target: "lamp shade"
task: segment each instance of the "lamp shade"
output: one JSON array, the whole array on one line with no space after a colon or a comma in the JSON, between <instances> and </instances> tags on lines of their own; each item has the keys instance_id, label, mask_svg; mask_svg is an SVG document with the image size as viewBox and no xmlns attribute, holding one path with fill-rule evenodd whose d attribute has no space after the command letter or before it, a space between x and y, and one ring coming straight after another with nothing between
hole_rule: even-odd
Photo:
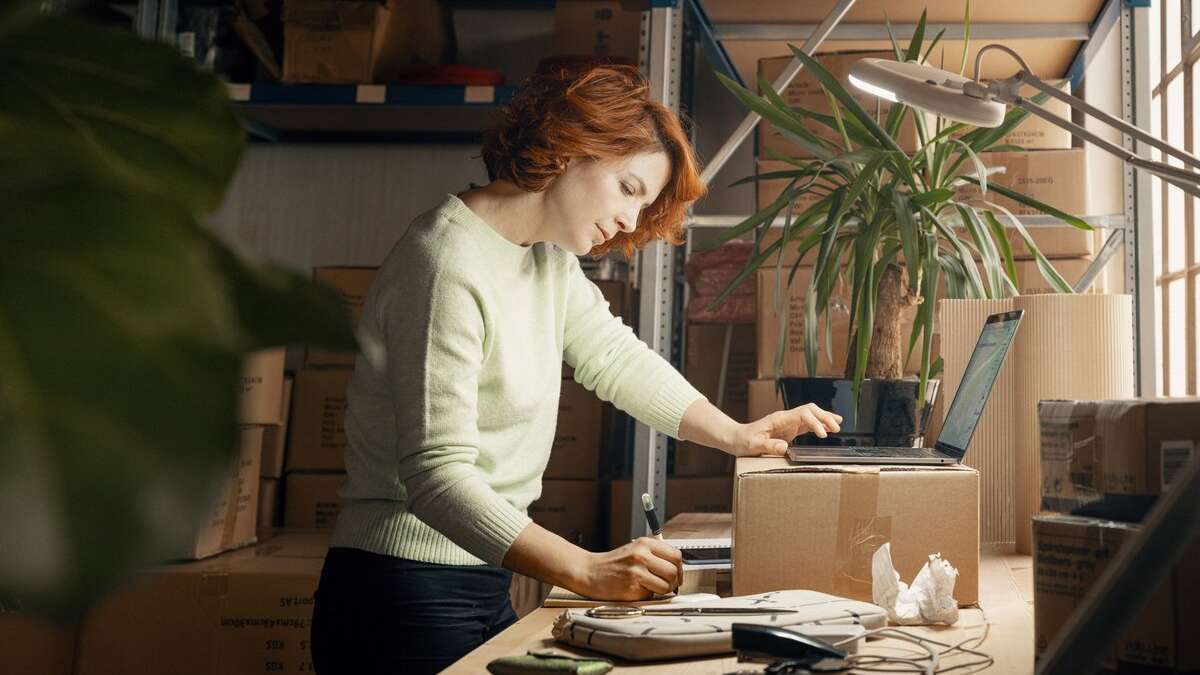
<instances>
[{"instance_id":1,"label":"lamp shade","mask_svg":"<svg viewBox=\"0 0 1200 675\"><path fill-rule=\"evenodd\" d=\"M849 77L851 84L869 93L958 121L981 127L997 127L1003 120L1006 106L1000 102L973 97L963 93L963 85L971 80L957 74L913 62L903 62L874 58L865 58L853 63Z\"/></svg>"}]
</instances>

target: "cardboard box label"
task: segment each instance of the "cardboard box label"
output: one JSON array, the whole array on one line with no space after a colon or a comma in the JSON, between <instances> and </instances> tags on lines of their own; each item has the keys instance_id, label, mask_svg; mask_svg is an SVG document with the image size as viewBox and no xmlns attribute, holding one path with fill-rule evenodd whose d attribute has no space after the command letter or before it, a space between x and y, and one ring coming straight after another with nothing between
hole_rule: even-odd
<instances>
[{"instance_id":1,"label":"cardboard box label","mask_svg":"<svg viewBox=\"0 0 1200 675\"><path fill-rule=\"evenodd\" d=\"M254 353L246 359L240 379L239 395L240 399L240 421L244 424L280 424L283 416L283 392L284 386L285 348L281 347Z\"/></svg>"},{"instance_id":2,"label":"cardboard box label","mask_svg":"<svg viewBox=\"0 0 1200 675\"><path fill-rule=\"evenodd\" d=\"M1160 449L1161 458L1160 469L1160 479L1164 489L1170 486L1187 465L1191 462L1195 452L1195 442L1190 440L1162 442Z\"/></svg>"}]
</instances>

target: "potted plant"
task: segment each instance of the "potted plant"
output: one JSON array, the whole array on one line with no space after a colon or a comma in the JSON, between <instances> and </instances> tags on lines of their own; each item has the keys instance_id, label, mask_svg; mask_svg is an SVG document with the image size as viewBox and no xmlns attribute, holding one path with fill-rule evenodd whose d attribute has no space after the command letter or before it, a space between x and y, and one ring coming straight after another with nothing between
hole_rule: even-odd
<instances>
[{"instance_id":1,"label":"potted plant","mask_svg":"<svg viewBox=\"0 0 1200 675\"><path fill-rule=\"evenodd\" d=\"M239 163L246 134L233 112L223 83L165 45L144 41L131 32L44 10L55 3L23 0L0 7L0 202L6 206L0 225L0 500L0 613L15 608L69 618L141 566L173 555L211 507L213 490L234 460L238 430L238 384L244 356L258 349L296 342L353 349L352 327L336 292L294 272L248 259L217 238L202 222L219 205Z\"/></svg>"},{"instance_id":2,"label":"potted plant","mask_svg":"<svg viewBox=\"0 0 1200 675\"><path fill-rule=\"evenodd\" d=\"M777 308L782 293L804 294L806 367L811 376L817 368L819 321L824 320L826 347L831 341L829 310L839 284L844 284L850 320L844 378L778 378L786 343L786 311L782 311L776 360L777 380L788 407L810 401L843 415L843 433L826 441L837 444L910 444L920 441L936 391L940 361L930 358L936 302L942 292L948 298L996 298L1017 294L1016 273L1006 225L1017 231L1048 281L1061 293L1073 290L1042 254L1017 216L991 199L995 192L1080 229L1092 229L1085 221L1009 188L989 183L979 152L1020 149L996 144L1028 114L1014 108L997 128L976 128L923 114L896 103L881 118L866 111L822 64L792 46L793 53L823 88L833 114L791 107L760 77L761 96L718 74L721 80L743 104L811 154L811 158L774 157L791 165L788 169L750 177L735 184L778 178L789 181L777 199L726 232L714 245L753 233L757 245L748 262L714 305L766 263L776 266ZM925 19L923 14L905 51L891 38L897 60L925 60L941 37L940 32L923 51ZM910 154L894 140L909 114L916 126L918 148ZM791 286L804 256L813 257L810 283L805 287ZM920 348L920 377L902 378L905 357ZM764 235L781 214L784 221L780 237L768 244ZM901 335L901 319L906 308L916 308L911 332ZM813 133L805 123L822 125L834 131L836 142ZM787 246L797 254L790 271L784 268L782 253ZM979 186L978 197L968 197L958 189L968 183ZM803 197L814 201L797 213L792 206ZM959 73L966 69L966 47ZM969 36L969 8L964 31Z\"/></svg>"}]
</instances>

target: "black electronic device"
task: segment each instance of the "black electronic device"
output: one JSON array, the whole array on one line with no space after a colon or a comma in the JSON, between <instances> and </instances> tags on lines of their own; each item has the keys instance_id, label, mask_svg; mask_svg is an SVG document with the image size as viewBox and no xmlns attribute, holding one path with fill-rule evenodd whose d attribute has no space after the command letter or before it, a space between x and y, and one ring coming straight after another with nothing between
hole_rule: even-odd
<instances>
[{"instance_id":1,"label":"black electronic device","mask_svg":"<svg viewBox=\"0 0 1200 675\"><path fill-rule=\"evenodd\" d=\"M732 628L732 646L737 651L739 661L751 661L766 662L782 660L790 662L795 666L824 670L828 668L834 670L844 666L848 654L821 641L786 628L759 624L733 623Z\"/></svg>"}]
</instances>

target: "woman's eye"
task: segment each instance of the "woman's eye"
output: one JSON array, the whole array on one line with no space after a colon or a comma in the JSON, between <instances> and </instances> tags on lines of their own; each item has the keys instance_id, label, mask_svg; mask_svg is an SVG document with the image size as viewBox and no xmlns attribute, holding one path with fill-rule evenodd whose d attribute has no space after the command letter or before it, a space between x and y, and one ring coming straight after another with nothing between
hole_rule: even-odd
<instances>
[{"instance_id":1,"label":"woman's eye","mask_svg":"<svg viewBox=\"0 0 1200 675\"><path fill-rule=\"evenodd\" d=\"M628 196L632 196L633 192L627 183L621 183L621 188L623 193Z\"/></svg>"}]
</instances>

